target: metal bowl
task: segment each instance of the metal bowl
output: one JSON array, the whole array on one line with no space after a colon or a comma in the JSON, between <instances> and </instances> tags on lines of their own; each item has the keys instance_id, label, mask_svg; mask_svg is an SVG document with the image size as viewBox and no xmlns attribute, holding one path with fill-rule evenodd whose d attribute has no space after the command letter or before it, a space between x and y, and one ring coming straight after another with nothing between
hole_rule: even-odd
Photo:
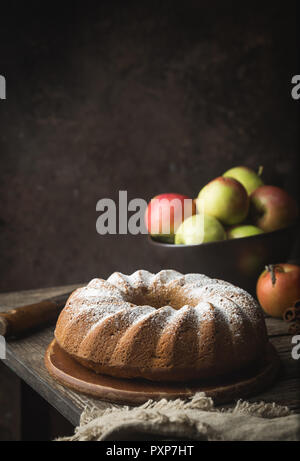
<instances>
[{"instance_id":1,"label":"metal bowl","mask_svg":"<svg viewBox=\"0 0 300 461\"><path fill-rule=\"evenodd\" d=\"M162 269L173 269L183 273L203 273L211 277L223 279L243 288L254 295L258 277L266 265L286 262L290 257L295 241L296 236L299 232L299 223L287 228L250 237L201 244L199 245L178 245L166 244L155 241L149 236L149 240L157 263L155 270Z\"/></svg>"}]
</instances>

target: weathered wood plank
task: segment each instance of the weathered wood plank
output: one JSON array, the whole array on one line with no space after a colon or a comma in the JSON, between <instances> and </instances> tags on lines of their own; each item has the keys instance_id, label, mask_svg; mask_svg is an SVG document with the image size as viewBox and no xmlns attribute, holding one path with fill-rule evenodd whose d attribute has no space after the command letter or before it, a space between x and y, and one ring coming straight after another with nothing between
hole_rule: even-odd
<instances>
[{"instance_id":1,"label":"weathered wood plank","mask_svg":"<svg viewBox=\"0 0 300 461\"><path fill-rule=\"evenodd\" d=\"M62 414L74 425L78 424L81 412L86 407L99 404L97 402L63 387L52 379L45 368L44 363L44 354L47 347L53 337L53 327L49 327L22 339L8 341L7 348L7 360L3 361L9 367ZM77 286L72 286L68 287L61 287L37 290L27 292L11 293L0 294L0 310L5 310L13 307L17 307L63 293L77 288Z\"/></svg>"},{"instance_id":2,"label":"weathered wood plank","mask_svg":"<svg viewBox=\"0 0 300 461\"><path fill-rule=\"evenodd\" d=\"M90 408L94 407L106 408L111 404L90 398L65 388L53 380L49 375L44 365L44 356L46 348L53 338L53 327L49 327L22 339L8 341L7 359L5 363L74 425L78 424L81 413L85 407ZM300 384L299 363L291 358L291 336L287 335L287 326L283 321L274 319L266 319L267 326L271 341L279 352L283 365L281 377L271 389L252 399L254 401L260 400L275 401L283 405L287 405L296 411L300 411L300 398L299 394ZM0 311L20 306L71 291L79 286L72 286L51 288L13 293L0 294Z\"/></svg>"},{"instance_id":3,"label":"weathered wood plank","mask_svg":"<svg viewBox=\"0 0 300 461\"><path fill-rule=\"evenodd\" d=\"M34 290L29 290L16 292L0 293L0 312L11 308L18 307L28 304L40 301L54 296L73 291L81 285L77 285L73 285L57 287L45 288Z\"/></svg>"},{"instance_id":4,"label":"weathered wood plank","mask_svg":"<svg viewBox=\"0 0 300 461\"><path fill-rule=\"evenodd\" d=\"M280 319L271 318L267 318L265 319L269 336L273 336L288 335L288 331L289 327L288 323L287 323Z\"/></svg>"}]
</instances>

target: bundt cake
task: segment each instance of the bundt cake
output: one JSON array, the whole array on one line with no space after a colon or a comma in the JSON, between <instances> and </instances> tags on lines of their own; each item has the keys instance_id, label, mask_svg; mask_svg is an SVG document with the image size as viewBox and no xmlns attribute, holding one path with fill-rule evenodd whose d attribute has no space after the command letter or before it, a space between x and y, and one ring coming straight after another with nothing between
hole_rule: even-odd
<instances>
[{"instance_id":1,"label":"bundt cake","mask_svg":"<svg viewBox=\"0 0 300 461\"><path fill-rule=\"evenodd\" d=\"M61 313L56 326L55 337L60 347L83 365L99 373L121 378L143 378L155 381L167 381L214 380L247 370L256 365L264 355L267 343L265 323L260 309L256 302L247 292L226 282L198 274L182 274L172 270L164 270L157 274L152 274L142 269L129 276L114 272L108 280L94 279L86 287L78 289L70 296L65 307Z\"/></svg>"}]
</instances>

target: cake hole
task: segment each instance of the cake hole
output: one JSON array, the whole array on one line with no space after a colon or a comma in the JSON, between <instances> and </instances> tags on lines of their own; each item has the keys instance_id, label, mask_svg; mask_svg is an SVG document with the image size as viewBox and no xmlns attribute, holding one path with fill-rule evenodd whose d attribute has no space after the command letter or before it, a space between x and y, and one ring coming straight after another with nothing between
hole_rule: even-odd
<instances>
[{"instance_id":1,"label":"cake hole","mask_svg":"<svg viewBox=\"0 0 300 461\"><path fill-rule=\"evenodd\" d=\"M160 286L158 290L152 289L147 289L146 287L134 289L132 293L126 296L126 299L128 302L138 306L150 306L156 309L160 309L166 306L170 306L176 310L180 310L184 306L189 305L195 307L199 301L194 300L188 297L182 293L180 289L169 288Z\"/></svg>"}]
</instances>

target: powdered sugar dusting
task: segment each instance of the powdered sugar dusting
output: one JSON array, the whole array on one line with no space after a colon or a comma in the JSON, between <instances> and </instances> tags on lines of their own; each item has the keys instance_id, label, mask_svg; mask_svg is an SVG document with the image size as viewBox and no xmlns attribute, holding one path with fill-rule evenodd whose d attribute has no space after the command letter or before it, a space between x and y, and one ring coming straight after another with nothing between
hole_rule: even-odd
<instances>
[{"instance_id":1,"label":"powdered sugar dusting","mask_svg":"<svg viewBox=\"0 0 300 461\"><path fill-rule=\"evenodd\" d=\"M226 323L233 334L238 335L246 316L248 321L254 326L261 318L256 302L247 292L228 283L217 279L212 279L202 274L189 274L185 275L172 270L164 270L156 274L142 270L136 272L129 276L119 273L112 274L107 281L96 279L92 280L87 286L76 291L65 308L71 309L71 316L75 322L77 317L85 318L87 322L96 325L105 321L108 317L112 317L112 321L121 322L123 317L129 325L142 324L150 315L153 325L157 324L160 329L173 329L178 327L182 318L189 316L193 319L194 329L200 331L201 322L211 321L217 318ZM156 309L151 306L137 306L127 300L126 295L142 288L159 292L159 287L174 287L181 289L180 294L186 299L186 303L180 310L176 310L170 306L166 306Z\"/></svg>"},{"instance_id":2,"label":"powdered sugar dusting","mask_svg":"<svg viewBox=\"0 0 300 461\"><path fill-rule=\"evenodd\" d=\"M169 283L182 277L182 274L176 271L172 270L164 270L154 275L153 281L157 283L161 283L163 285L168 285Z\"/></svg>"}]
</instances>

